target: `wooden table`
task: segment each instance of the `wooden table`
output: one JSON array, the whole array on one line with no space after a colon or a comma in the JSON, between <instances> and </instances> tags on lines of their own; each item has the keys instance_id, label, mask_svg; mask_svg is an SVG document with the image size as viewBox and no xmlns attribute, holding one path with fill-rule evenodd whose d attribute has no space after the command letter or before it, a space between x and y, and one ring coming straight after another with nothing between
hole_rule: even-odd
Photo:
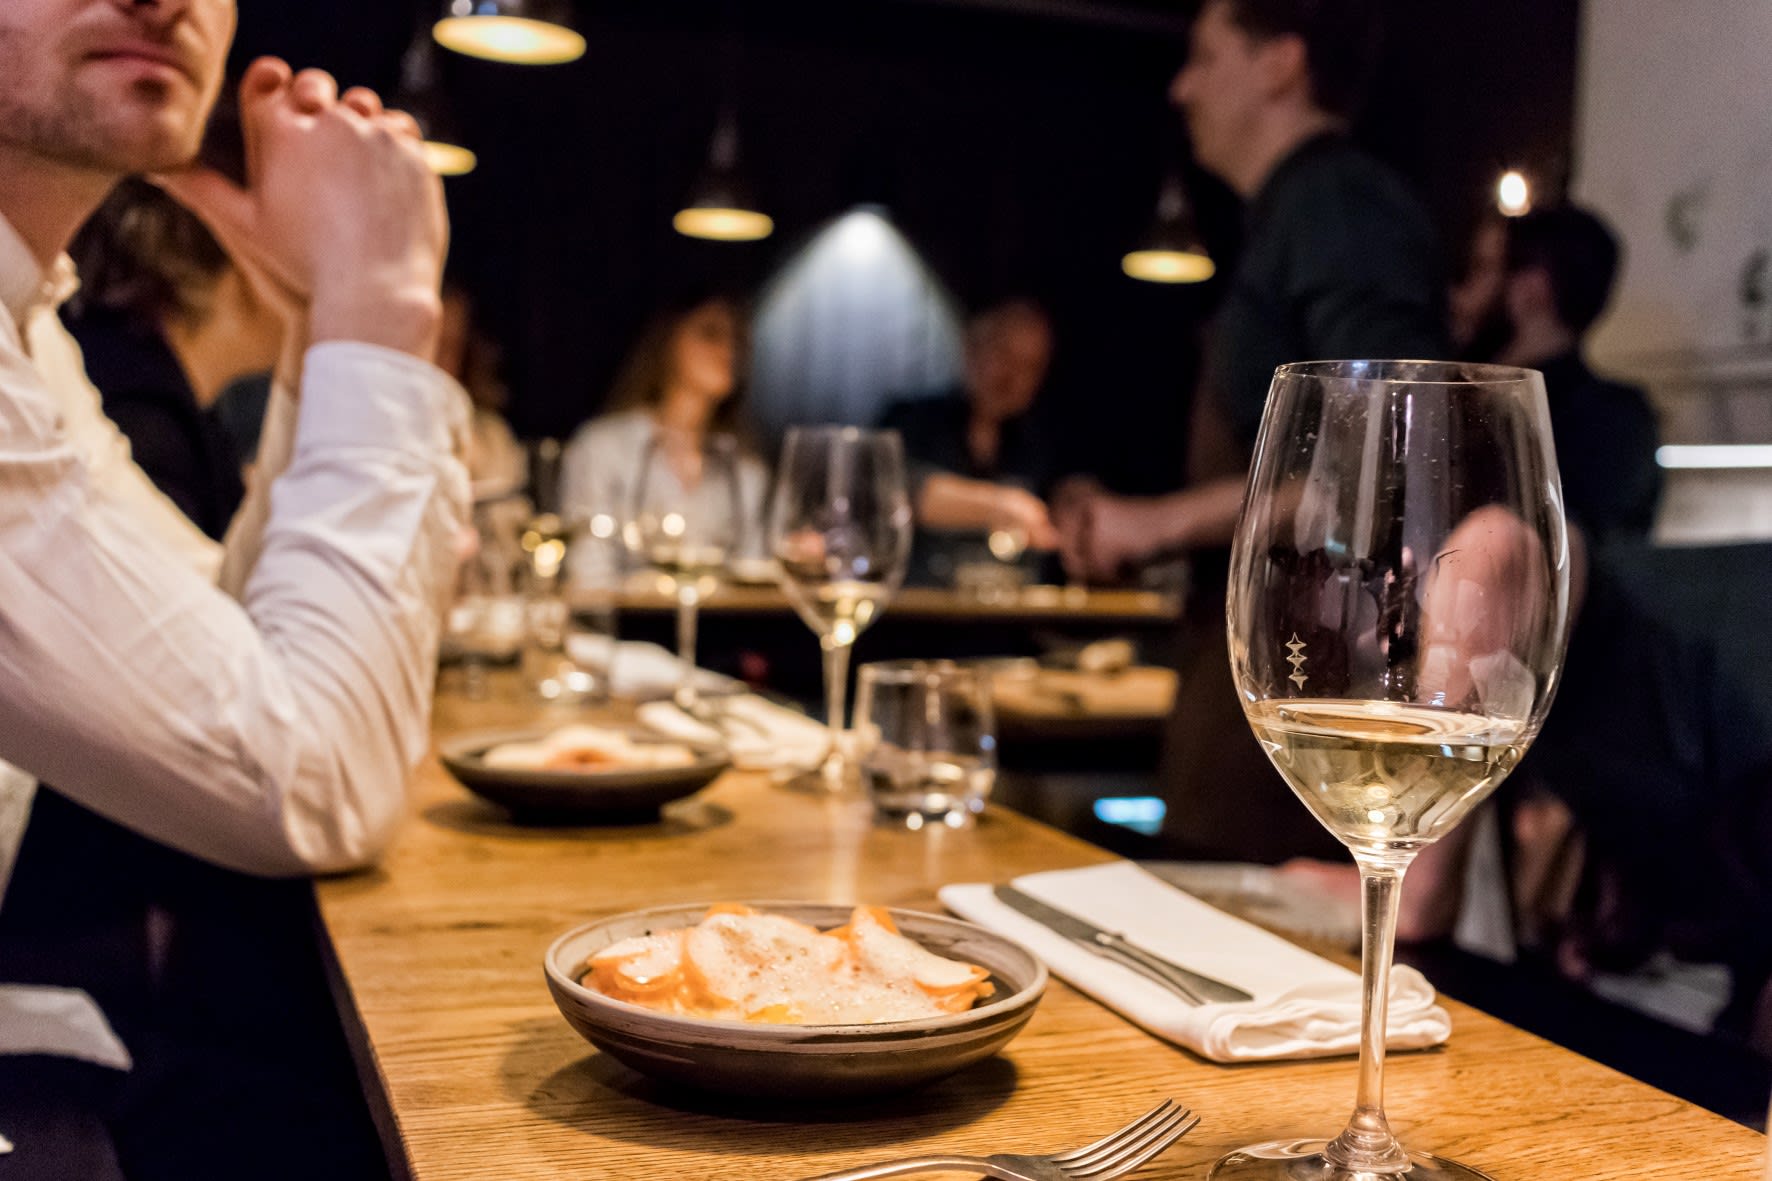
<instances>
[{"instance_id":1,"label":"wooden table","mask_svg":"<svg viewBox=\"0 0 1772 1181\"><path fill-rule=\"evenodd\" d=\"M949 589L907 586L896 593L881 619L960 624L983 622L1010 622L1036 626L1084 625L1094 629L1165 626L1178 622L1181 613L1177 596L1142 590L1032 586L1003 599L982 599ZM725 585L703 602L702 611L714 615L788 615L793 609L784 592L772 585ZM639 584L622 591L616 600L621 612L662 613L675 611L675 599ZM584 600L587 605L596 602L593 594Z\"/></svg>"},{"instance_id":2,"label":"wooden table","mask_svg":"<svg viewBox=\"0 0 1772 1181\"><path fill-rule=\"evenodd\" d=\"M1102 862L1106 853L1006 812L994 811L972 832L879 829L855 805L785 793L757 775L730 774L653 826L618 829L517 829L426 761L417 786L417 817L379 870L317 887L349 1018L360 1019L359 1044L400 1167L423 1179L729 1178L780 1181L938 1145L961 1151L1062 1149L1092 1140L1169 1095L1195 1107L1205 1122L1138 1177L1199 1179L1220 1153L1251 1140L1338 1129L1351 1105L1355 1071L1352 1060L1218 1067L1157 1041L1055 980L1029 1026L1001 1056L922 1092L830 1110L682 1097L657 1086L592 1050L557 1015L542 980L541 955L555 933L593 917L643 906L726 898L786 897L932 908L940 884ZM1501 1181L1634 1179L1653 1175L1760 1181L1765 1138L1455 1003L1453 1036L1444 1050L1391 1057L1387 1101L1402 1138L1485 1166ZM439 700L438 733L566 718L509 701L478 703Z\"/></svg>"}]
</instances>

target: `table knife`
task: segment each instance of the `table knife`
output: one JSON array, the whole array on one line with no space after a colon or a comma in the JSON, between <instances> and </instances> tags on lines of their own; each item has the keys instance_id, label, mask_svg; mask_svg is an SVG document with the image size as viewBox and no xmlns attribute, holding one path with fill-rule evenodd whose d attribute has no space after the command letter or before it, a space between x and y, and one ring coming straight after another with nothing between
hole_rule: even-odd
<instances>
[{"instance_id":1,"label":"table knife","mask_svg":"<svg viewBox=\"0 0 1772 1181\"><path fill-rule=\"evenodd\" d=\"M1248 1001L1254 998L1249 992L1177 965L1133 943L1120 934L1102 929L1084 920L1038 900L1010 885L1001 885L994 888L995 897L1017 912L1097 954L1126 966L1169 988L1193 1004Z\"/></svg>"}]
</instances>

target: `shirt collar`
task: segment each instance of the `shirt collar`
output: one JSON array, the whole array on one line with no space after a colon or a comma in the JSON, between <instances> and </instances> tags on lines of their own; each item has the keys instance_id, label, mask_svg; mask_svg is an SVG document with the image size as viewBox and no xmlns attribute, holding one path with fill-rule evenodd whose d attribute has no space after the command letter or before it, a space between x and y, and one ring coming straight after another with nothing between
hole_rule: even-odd
<instances>
[{"instance_id":1,"label":"shirt collar","mask_svg":"<svg viewBox=\"0 0 1772 1181\"><path fill-rule=\"evenodd\" d=\"M41 267L22 238L5 217L0 214L0 304L11 317L22 333L29 319L40 310L57 308L76 292L78 283L73 262L65 253L58 256L47 270Z\"/></svg>"}]
</instances>

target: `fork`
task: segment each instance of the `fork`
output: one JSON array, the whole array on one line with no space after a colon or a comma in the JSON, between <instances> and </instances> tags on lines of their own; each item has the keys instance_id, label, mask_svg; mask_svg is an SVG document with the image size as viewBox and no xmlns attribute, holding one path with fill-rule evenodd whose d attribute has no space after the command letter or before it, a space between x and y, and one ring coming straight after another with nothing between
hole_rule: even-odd
<instances>
[{"instance_id":1,"label":"fork","mask_svg":"<svg viewBox=\"0 0 1772 1181\"><path fill-rule=\"evenodd\" d=\"M941 1154L904 1158L821 1175L805 1181L866 1181L915 1173L941 1171L974 1171L1002 1181L1101 1181L1124 1176L1148 1162L1197 1125L1199 1118L1170 1099L1104 1138L1071 1152L1043 1155L994 1154L987 1156Z\"/></svg>"}]
</instances>

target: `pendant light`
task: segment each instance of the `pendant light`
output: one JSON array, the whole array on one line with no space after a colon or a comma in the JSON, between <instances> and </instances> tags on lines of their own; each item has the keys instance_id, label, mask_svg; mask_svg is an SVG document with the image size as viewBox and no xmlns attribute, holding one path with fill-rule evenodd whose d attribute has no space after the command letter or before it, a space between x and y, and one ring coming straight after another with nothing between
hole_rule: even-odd
<instances>
[{"instance_id":1,"label":"pendant light","mask_svg":"<svg viewBox=\"0 0 1772 1181\"><path fill-rule=\"evenodd\" d=\"M448 116L448 105L438 76L432 42L421 31L410 44L402 60L400 83L396 101L398 106L413 116L420 128L425 159L433 172L444 177L465 175L477 167L477 155L462 144Z\"/></svg>"},{"instance_id":2,"label":"pendant light","mask_svg":"<svg viewBox=\"0 0 1772 1181\"><path fill-rule=\"evenodd\" d=\"M732 242L761 240L773 233L773 219L758 209L757 204L739 169L739 141L736 120L730 108L722 108L711 142L707 165L691 192L688 202L673 218L673 227L683 235L701 239Z\"/></svg>"},{"instance_id":3,"label":"pendant light","mask_svg":"<svg viewBox=\"0 0 1772 1181\"><path fill-rule=\"evenodd\" d=\"M585 54L585 38L569 26L569 0L446 0L444 13L431 30L437 43L455 52L491 61L522 65L545 65L571 62Z\"/></svg>"},{"instance_id":4,"label":"pendant light","mask_svg":"<svg viewBox=\"0 0 1772 1181\"><path fill-rule=\"evenodd\" d=\"M1197 233L1179 176L1171 175L1166 180L1160 193L1155 220L1136 248L1123 256L1122 269L1127 276L1143 281L1173 284L1199 283L1211 278L1216 269Z\"/></svg>"}]
</instances>

